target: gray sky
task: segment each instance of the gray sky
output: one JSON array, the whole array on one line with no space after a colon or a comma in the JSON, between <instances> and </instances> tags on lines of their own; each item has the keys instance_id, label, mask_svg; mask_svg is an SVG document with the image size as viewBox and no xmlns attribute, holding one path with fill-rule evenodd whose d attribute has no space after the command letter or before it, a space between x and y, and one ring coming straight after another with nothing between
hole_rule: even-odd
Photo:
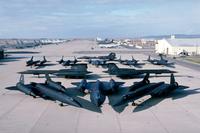
<instances>
[{"instance_id":1,"label":"gray sky","mask_svg":"<svg viewBox=\"0 0 200 133\"><path fill-rule=\"evenodd\" d=\"M200 34L200 0L0 0L0 38L12 38L16 37L23 38L54 37L63 37L67 38L76 37L97 37L95 36L104 37L133 37L151 35L173 34L177 33L182 34Z\"/></svg>"}]
</instances>

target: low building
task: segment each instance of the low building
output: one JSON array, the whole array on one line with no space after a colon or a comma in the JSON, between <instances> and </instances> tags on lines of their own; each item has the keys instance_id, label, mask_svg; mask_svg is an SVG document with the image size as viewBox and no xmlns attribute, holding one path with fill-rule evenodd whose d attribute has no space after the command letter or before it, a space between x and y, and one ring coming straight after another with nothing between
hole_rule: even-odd
<instances>
[{"instance_id":1,"label":"low building","mask_svg":"<svg viewBox=\"0 0 200 133\"><path fill-rule=\"evenodd\" d=\"M155 52L158 53L169 55L178 55L182 52L184 51L188 53L190 55L200 55L200 38L183 39L177 39L173 37L174 38L168 39L166 39L158 40L158 42L155 46Z\"/></svg>"}]
</instances>

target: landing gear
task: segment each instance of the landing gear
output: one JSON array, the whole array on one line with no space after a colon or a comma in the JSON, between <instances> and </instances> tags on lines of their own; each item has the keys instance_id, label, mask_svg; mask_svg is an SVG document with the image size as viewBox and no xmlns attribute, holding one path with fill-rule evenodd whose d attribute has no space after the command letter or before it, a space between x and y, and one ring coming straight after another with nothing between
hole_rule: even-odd
<instances>
[{"instance_id":1,"label":"landing gear","mask_svg":"<svg viewBox=\"0 0 200 133\"><path fill-rule=\"evenodd\" d=\"M62 107L65 105L62 103L58 104Z\"/></svg>"}]
</instances>

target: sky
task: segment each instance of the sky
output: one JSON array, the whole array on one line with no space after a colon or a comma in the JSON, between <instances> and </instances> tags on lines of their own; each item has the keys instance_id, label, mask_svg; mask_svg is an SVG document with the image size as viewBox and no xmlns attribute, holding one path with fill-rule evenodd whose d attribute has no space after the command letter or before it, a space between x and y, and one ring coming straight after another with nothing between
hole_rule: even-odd
<instances>
[{"instance_id":1,"label":"sky","mask_svg":"<svg viewBox=\"0 0 200 133\"><path fill-rule=\"evenodd\" d=\"M106 37L113 38L136 37L154 35L179 34L200 34L200 0L0 0L0 38L76 38L81 38Z\"/></svg>"}]
</instances>

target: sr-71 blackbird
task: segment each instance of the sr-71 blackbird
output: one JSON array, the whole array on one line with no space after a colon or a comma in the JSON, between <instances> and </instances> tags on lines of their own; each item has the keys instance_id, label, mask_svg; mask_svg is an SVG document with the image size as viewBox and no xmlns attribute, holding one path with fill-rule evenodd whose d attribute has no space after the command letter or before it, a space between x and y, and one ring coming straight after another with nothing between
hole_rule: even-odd
<instances>
[{"instance_id":1,"label":"sr-71 blackbird","mask_svg":"<svg viewBox=\"0 0 200 133\"><path fill-rule=\"evenodd\" d=\"M122 96L122 97L118 102L114 104L114 106L118 106L124 104L124 103L132 101L134 103L131 105L135 105L134 101L146 95L151 95L153 97L161 97L169 95L170 93L179 88L180 88L184 89L189 87L185 86L179 86L177 82L176 82L173 74L171 74L170 83L171 84L167 84L163 82L154 83L150 83L148 79L149 75L147 74L143 80L139 82L137 82L131 86L130 85L130 89L128 93Z\"/></svg>"},{"instance_id":2,"label":"sr-71 blackbird","mask_svg":"<svg viewBox=\"0 0 200 133\"><path fill-rule=\"evenodd\" d=\"M81 104L77 101L71 97L67 95L63 92L65 89L61 84L61 83L56 82L52 81L49 77L47 78L45 83L37 83L33 82L29 84L24 84L24 77L25 76L21 75L20 80L16 85L16 86L6 88L6 89L13 90L18 90L26 94L27 95L33 96L35 98L39 96L45 99L49 99L61 102L60 106L61 105L62 107L64 103L70 105L76 106L77 107L81 107Z\"/></svg>"},{"instance_id":3,"label":"sr-71 blackbird","mask_svg":"<svg viewBox=\"0 0 200 133\"><path fill-rule=\"evenodd\" d=\"M112 52L110 53L108 54L110 55L104 56L96 56L98 57L94 56L84 56L77 58L80 59L102 59L111 61L115 60L116 56L116 54Z\"/></svg>"},{"instance_id":4,"label":"sr-71 blackbird","mask_svg":"<svg viewBox=\"0 0 200 133\"><path fill-rule=\"evenodd\" d=\"M108 69L107 71L103 71L110 74L111 75L116 75L117 77L126 78L130 78L135 77L139 75L145 74L149 73L147 74L156 74L171 73L175 73L175 71L173 71L166 69L141 69L139 70L131 68L118 68L116 64L112 63L109 63L108 65Z\"/></svg>"},{"instance_id":5,"label":"sr-71 blackbird","mask_svg":"<svg viewBox=\"0 0 200 133\"><path fill-rule=\"evenodd\" d=\"M71 78L76 77L84 77L88 74L92 72L87 71L87 64L75 64L77 65L72 65L71 68L67 69L53 70L28 70L20 72L18 73L23 74L28 74L39 75L37 76L41 75L50 74L63 77L73 77Z\"/></svg>"},{"instance_id":6,"label":"sr-71 blackbird","mask_svg":"<svg viewBox=\"0 0 200 133\"><path fill-rule=\"evenodd\" d=\"M100 81L98 80L94 82L88 82L84 79L80 82L73 82L72 84L77 86L77 87L81 92L85 92L85 90L88 90L90 93L90 98L91 102L97 106L100 106L105 101L106 95L114 93L118 90L119 86L124 84L124 82L116 82L116 81L112 79L111 78L109 82L104 81Z\"/></svg>"}]
</instances>

